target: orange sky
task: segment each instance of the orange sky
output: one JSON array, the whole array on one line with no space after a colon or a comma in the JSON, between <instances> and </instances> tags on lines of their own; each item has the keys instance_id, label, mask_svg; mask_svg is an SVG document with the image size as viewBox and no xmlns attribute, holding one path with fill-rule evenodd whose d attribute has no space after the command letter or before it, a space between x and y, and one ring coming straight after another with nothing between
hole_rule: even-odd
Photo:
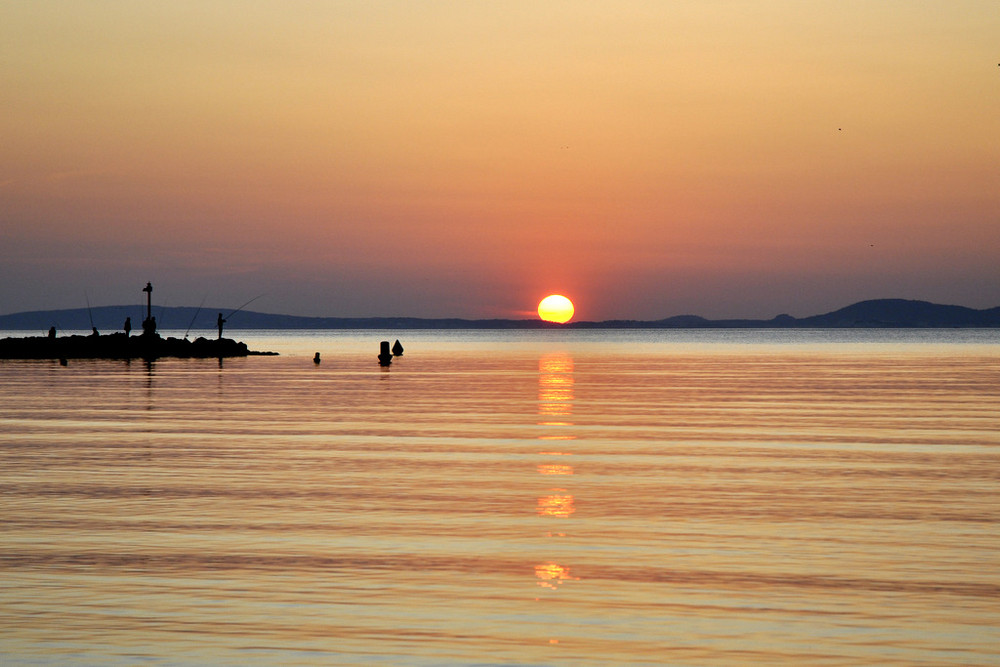
<instances>
[{"instance_id":1,"label":"orange sky","mask_svg":"<svg viewBox=\"0 0 1000 667\"><path fill-rule=\"evenodd\" d=\"M109 2L5 2L0 16L0 312L83 306L138 302L147 279L166 305L237 305L264 292L254 310L326 316L532 317L539 298L554 291L573 298L579 319L654 319L688 312L713 317L809 316L867 298L902 297L981 307L1000 306L1000 10L995 1L541 2Z\"/></svg>"}]
</instances>

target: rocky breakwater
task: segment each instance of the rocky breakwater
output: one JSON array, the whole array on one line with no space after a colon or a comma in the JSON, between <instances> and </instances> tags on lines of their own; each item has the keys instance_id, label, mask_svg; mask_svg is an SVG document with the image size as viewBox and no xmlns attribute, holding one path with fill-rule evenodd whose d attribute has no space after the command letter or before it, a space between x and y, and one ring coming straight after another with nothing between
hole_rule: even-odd
<instances>
[{"instance_id":1,"label":"rocky breakwater","mask_svg":"<svg viewBox=\"0 0 1000 667\"><path fill-rule=\"evenodd\" d=\"M267 355L277 355L273 352L250 351L245 343L226 338L210 339L200 337L192 341L170 337L164 338L156 333L130 337L123 332L105 335L89 335L18 337L0 339L0 359L152 359L172 357L177 358L222 358Z\"/></svg>"}]
</instances>

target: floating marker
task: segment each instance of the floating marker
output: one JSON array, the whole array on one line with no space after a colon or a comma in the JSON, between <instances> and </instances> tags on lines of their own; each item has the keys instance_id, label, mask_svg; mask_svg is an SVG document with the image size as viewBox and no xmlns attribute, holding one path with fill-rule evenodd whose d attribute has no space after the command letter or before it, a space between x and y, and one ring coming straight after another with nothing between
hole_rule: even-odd
<instances>
[{"instance_id":1,"label":"floating marker","mask_svg":"<svg viewBox=\"0 0 1000 667\"><path fill-rule=\"evenodd\" d=\"M390 344L387 340L380 343L380 352L378 356L379 364L384 367L390 366L393 356L390 348Z\"/></svg>"}]
</instances>

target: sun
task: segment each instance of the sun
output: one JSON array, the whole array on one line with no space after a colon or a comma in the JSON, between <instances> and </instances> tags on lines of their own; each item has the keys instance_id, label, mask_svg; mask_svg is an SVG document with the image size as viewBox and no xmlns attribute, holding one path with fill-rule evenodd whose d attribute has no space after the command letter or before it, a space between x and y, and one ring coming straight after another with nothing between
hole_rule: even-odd
<instances>
[{"instance_id":1,"label":"sun","mask_svg":"<svg viewBox=\"0 0 1000 667\"><path fill-rule=\"evenodd\" d=\"M573 317L575 309L573 304L567 297L557 294L546 296L538 305L538 313L540 318L545 321L559 323L564 323L569 321Z\"/></svg>"}]
</instances>

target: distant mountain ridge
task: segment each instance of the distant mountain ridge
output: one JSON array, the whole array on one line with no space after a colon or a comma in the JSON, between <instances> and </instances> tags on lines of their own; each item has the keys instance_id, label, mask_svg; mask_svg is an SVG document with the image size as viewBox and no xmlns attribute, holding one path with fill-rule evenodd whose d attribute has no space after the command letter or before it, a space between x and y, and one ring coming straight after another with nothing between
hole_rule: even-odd
<instances>
[{"instance_id":1,"label":"distant mountain ridge","mask_svg":"<svg viewBox=\"0 0 1000 667\"><path fill-rule=\"evenodd\" d=\"M978 310L961 306L936 304L924 301L899 299L879 299L862 301L828 313L801 318L783 314L769 320L707 320L694 316L680 316L658 321L657 325L692 328L703 327L726 328L753 327L786 328L992 328L1000 326L1000 307Z\"/></svg>"},{"instance_id":2,"label":"distant mountain ridge","mask_svg":"<svg viewBox=\"0 0 1000 667\"><path fill-rule=\"evenodd\" d=\"M803 318L782 315L769 319L733 319L711 320L695 315L681 315L653 321L627 320L612 320L597 322L574 322L564 325L555 325L537 320L387 317L351 318L293 316L241 310L227 317L226 329L531 329L554 328L962 328L1000 328L1000 307L978 310L961 306L935 304L923 301L898 299L879 299L859 302L832 312ZM47 331L51 325L60 330L90 330L91 324L103 333L121 330L126 317L131 317L133 329L140 330L145 309L137 305L23 312L0 316L0 330ZM213 330L218 314L232 312L226 308L153 307L153 313L161 330Z\"/></svg>"}]
</instances>

